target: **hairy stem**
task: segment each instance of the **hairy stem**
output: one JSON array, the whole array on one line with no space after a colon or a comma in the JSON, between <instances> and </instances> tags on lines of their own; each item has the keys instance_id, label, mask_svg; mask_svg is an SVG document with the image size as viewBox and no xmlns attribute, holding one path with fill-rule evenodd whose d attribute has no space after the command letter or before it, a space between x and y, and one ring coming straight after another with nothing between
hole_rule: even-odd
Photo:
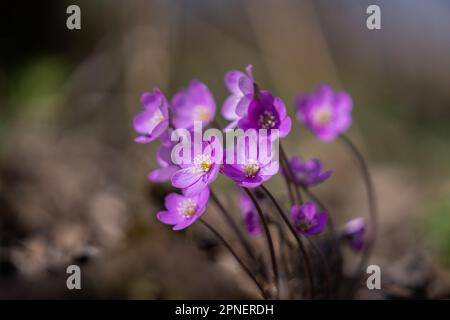
<instances>
[{"instance_id":1,"label":"hairy stem","mask_svg":"<svg viewBox=\"0 0 450 320\"><path fill-rule=\"evenodd\" d=\"M280 142L280 149L281 163L285 171L285 172L288 177L285 177L286 183L288 184L292 183L292 185L293 189L294 189L298 204L302 204L303 200L300 192L298 187L295 183L295 177L291 167L290 167L288 159L286 154Z\"/></svg>"},{"instance_id":2,"label":"hairy stem","mask_svg":"<svg viewBox=\"0 0 450 320\"><path fill-rule=\"evenodd\" d=\"M275 252L272 236L267 223L266 219L258 202L254 196L247 188L243 188L252 201L258 213L260 220L263 225L269 249L270 257L276 284L276 294L278 298L279 292L279 280L280 282L279 276L278 269Z\"/></svg>"},{"instance_id":3,"label":"hairy stem","mask_svg":"<svg viewBox=\"0 0 450 320\"><path fill-rule=\"evenodd\" d=\"M308 237L306 237L306 238L310 244L317 253L323 265L323 268L325 272L327 293L327 297L331 299L331 288L332 284L331 277L331 272L330 267L326 258L322 251L313 240Z\"/></svg>"},{"instance_id":4,"label":"hairy stem","mask_svg":"<svg viewBox=\"0 0 450 320\"><path fill-rule=\"evenodd\" d=\"M274 197L267 188L263 185L261 185L261 188L270 199L275 206L279 215L288 227L290 231L296 240L305 262L306 271L306 275L309 280L308 295L311 299L314 293L314 289L313 276L311 264L308 255L300 238L289 220L284 213L281 207Z\"/></svg>"},{"instance_id":5,"label":"hairy stem","mask_svg":"<svg viewBox=\"0 0 450 320\"><path fill-rule=\"evenodd\" d=\"M260 292L264 299L268 299L267 294L262 286L251 271L245 264L230 245L217 230L208 223L201 218L198 220L215 235L223 244L233 256L252 281L253 281L260 291Z\"/></svg>"},{"instance_id":6,"label":"hairy stem","mask_svg":"<svg viewBox=\"0 0 450 320\"><path fill-rule=\"evenodd\" d=\"M337 256L337 260L336 280L336 284L340 283L342 276L342 253L341 248L339 244L339 241L330 212L321 200L308 188L304 187L303 189L308 197L318 204L322 209L327 212L329 217L328 222L329 232L330 232L333 244L333 253Z\"/></svg>"},{"instance_id":7,"label":"hairy stem","mask_svg":"<svg viewBox=\"0 0 450 320\"><path fill-rule=\"evenodd\" d=\"M217 206L221 211L227 222L233 230L239 239L250 258L254 261L256 261L256 257L249 243L236 223L219 199L211 189L210 192L211 197Z\"/></svg>"},{"instance_id":8,"label":"hairy stem","mask_svg":"<svg viewBox=\"0 0 450 320\"><path fill-rule=\"evenodd\" d=\"M378 219L378 215L376 202L376 198L374 188L371 176L366 162L363 156L359 150L352 142L349 138L344 135L340 136L342 142L348 147L355 157L361 170L362 175L364 182L367 196L368 200L369 210L370 225L367 242L367 246L363 253L357 272L357 277L360 277L369 258L372 252L376 238L377 233Z\"/></svg>"}]
</instances>

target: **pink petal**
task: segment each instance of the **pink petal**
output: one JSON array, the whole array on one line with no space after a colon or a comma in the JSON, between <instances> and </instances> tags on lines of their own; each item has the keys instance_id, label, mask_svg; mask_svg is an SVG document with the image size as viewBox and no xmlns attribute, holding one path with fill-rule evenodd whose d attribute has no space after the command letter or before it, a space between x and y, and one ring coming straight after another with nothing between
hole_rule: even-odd
<instances>
[{"instance_id":1,"label":"pink petal","mask_svg":"<svg viewBox=\"0 0 450 320\"><path fill-rule=\"evenodd\" d=\"M184 219L185 218L181 215L174 212L162 211L157 214L157 219L161 222L165 224L169 224L172 225L177 224L183 221Z\"/></svg>"},{"instance_id":2,"label":"pink petal","mask_svg":"<svg viewBox=\"0 0 450 320\"><path fill-rule=\"evenodd\" d=\"M174 173L171 179L172 185L177 188L186 188L192 185L198 181L200 178L201 180L202 173L196 173L194 172L195 168L191 166L186 168L178 170L178 171Z\"/></svg>"}]
</instances>

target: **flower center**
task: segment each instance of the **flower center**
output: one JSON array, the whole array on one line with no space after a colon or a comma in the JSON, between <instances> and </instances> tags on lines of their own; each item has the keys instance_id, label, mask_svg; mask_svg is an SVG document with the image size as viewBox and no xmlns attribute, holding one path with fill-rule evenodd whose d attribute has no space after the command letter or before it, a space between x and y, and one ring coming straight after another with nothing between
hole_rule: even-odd
<instances>
[{"instance_id":1,"label":"flower center","mask_svg":"<svg viewBox=\"0 0 450 320\"><path fill-rule=\"evenodd\" d=\"M270 111L266 110L260 115L259 120L258 122L261 127L265 129L269 129L274 128L277 124L277 120L274 114Z\"/></svg>"},{"instance_id":2,"label":"flower center","mask_svg":"<svg viewBox=\"0 0 450 320\"><path fill-rule=\"evenodd\" d=\"M257 174L260 168L259 164L257 161L253 160L249 160L246 164L243 165L243 172L247 177L252 178Z\"/></svg>"},{"instance_id":3,"label":"flower center","mask_svg":"<svg viewBox=\"0 0 450 320\"><path fill-rule=\"evenodd\" d=\"M160 109L156 110L150 120L151 124L156 125L163 121L165 119L164 116L160 110L158 110Z\"/></svg>"},{"instance_id":4,"label":"flower center","mask_svg":"<svg viewBox=\"0 0 450 320\"><path fill-rule=\"evenodd\" d=\"M308 230L312 228L316 223L316 221L315 220L309 221L306 219L301 219L298 223L298 227L302 229L303 230Z\"/></svg>"},{"instance_id":5,"label":"flower center","mask_svg":"<svg viewBox=\"0 0 450 320\"><path fill-rule=\"evenodd\" d=\"M331 118L331 113L328 107L323 107L315 112L313 116L314 122L315 123L319 125L324 126L328 124L330 122Z\"/></svg>"},{"instance_id":6,"label":"flower center","mask_svg":"<svg viewBox=\"0 0 450 320\"><path fill-rule=\"evenodd\" d=\"M198 173L203 172L207 172L211 169L212 165L212 161L210 157L207 155L199 155L194 158L194 164Z\"/></svg>"},{"instance_id":7,"label":"flower center","mask_svg":"<svg viewBox=\"0 0 450 320\"><path fill-rule=\"evenodd\" d=\"M304 230L308 230L311 226L311 225L306 219L302 219L298 224L300 228Z\"/></svg>"},{"instance_id":8,"label":"flower center","mask_svg":"<svg viewBox=\"0 0 450 320\"><path fill-rule=\"evenodd\" d=\"M196 209L196 205L194 201L191 199L186 199L180 203L177 209L180 214L187 218L188 218L192 217L195 213Z\"/></svg>"},{"instance_id":9,"label":"flower center","mask_svg":"<svg viewBox=\"0 0 450 320\"><path fill-rule=\"evenodd\" d=\"M204 121L208 121L210 118L210 113L208 109L206 107L202 106L197 106L194 110L194 112L196 120Z\"/></svg>"}]
</instances>

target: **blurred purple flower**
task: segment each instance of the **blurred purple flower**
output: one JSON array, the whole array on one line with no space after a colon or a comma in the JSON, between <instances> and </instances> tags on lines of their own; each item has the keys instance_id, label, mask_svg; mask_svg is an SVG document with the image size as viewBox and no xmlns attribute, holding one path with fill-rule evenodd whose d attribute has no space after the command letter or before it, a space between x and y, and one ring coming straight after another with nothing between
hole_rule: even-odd
<instances>
[{"instance_id":1,"label":"blurred purple flower","mask_svg":"<svg viewBox=\"0 0 450 320\"><path fill-rule=\"evenodd\" d=\"M212 122L215 116L216 106L213 95L205 84L197 80L192 80L187 88L178 92L172 99L173 117L173 123L176 128L192 129L194 125L194 121L202 121L204 127Z\"/></svg>"},{"instance_id":2,"label":"blurred purple flower","mask_svg":"<svg viewBox=\"0 0 450 320\"><path fill-rule=\"evenodd\" d=\"M236 70L226 72L224 82L231 94L224 103L221 111L223 118L232 122L226 128L232 128L236 127L238 121L245 113L251 100L253 99L254 90L254 86L252 70L253 68L251 64L246 67L246 73Z\"/></svg>"},{"instance_id":3,"label":"blurred purple flower","mask_svg":"<svg viewBox=\"0 0 450 320\"><path fill-rule=\"evenodd\" d=\"M294 226L299 233L311 235L320 233L323 230L328 218L326 212L317 213L317 208L315 203L311 201L307 201L302 205L294 205L291 209L291 215L294 222Z\"/></svg>"},{"instance_id":4,"label":"blurred purple flower","mask_svg":"<svg viewBox=\"0 0 450 320\"><path fill-rule=\"evenodd\" d=\"M209 196L209 189L205 187L197 196L189 197L174 193L167 195L165 199L165 207L167 211L162 211L157 214L158 220L165 224L174 225L173 230L181 230L189 226L197 220L205 211Z\"/></svg>"},{"instance_id":5,"label":"blurred purple flower","mask_svg":"<svg viewBox=\"0 0 450 320\"><path fill-rule=\"evenodd\" d=\"M322 165L319 159L312 159L304 162L301 158L296 156L297 157L292 157L289 161L289 165L294 175L294 182L299 185L306 187L313 186L318 184L324 181L330 177L333 171L330 170L322 172ZM286 176L288 176L284 169L282 173Z\"/></svg>"},{"instance_id":6,"label":"blurred purple flower","mask_svg":"<svg viewBox=\"0 0 450 320\"><path fill-rule=\"evenodd\" d=\"M254 236L258 235L262 233L262 229L259 218L258 214L250 198L243 192L240 196L239 204L247 231L250 235Z\"/></svg>"},{"instance_id":7,"label":"blurred purple flower","mask_svg":"<svg viewBox=\"0 0 450 320\"><path fill-rule=\"evenodd\" d=\"M187 164L181 164L179 169L172 175L171 182L174 187L182 189L184 196L193 196L199 193L216 179L220 169L220 165L223 157L222 150L218 150L217 148L221 148L221 144L215 144L208 142L203 142L201 152L196 155L193 151L191 161Z\"/></svg>"},{"instance_id":8,"label":"blurred purple flower","mask_svg":"<svg viewBox=\"0 0 450 320\"><path fill-rule=\"evenodd\" d=\"M159 137L167 128L169 124L168 102L162 92L157 88L151 93L144 93L141 97L141 101L144 111L141 112L134 117L133 122L134 130L140 135L133 140L138 143L148 143Z\"/></svg>"},{"instance_id":9,"label":"blurred purple flower","mask_svg":"<svg viewBox=\"0 0 450 320\"><path fill-rule=\"evenodd\" d=\"M352 110L352 98L347 92L334 92L330 86L326 85L321 85L313 93L308 95L302 94L298 95L295 102L297 119L305 124L309 127L319 140L326 142L333 141L338 135L343 133L351 126L352 122L351 112Z\"/></svg>"},{"instance_id":10,"label":"blurred purple flower","mask_svg":"<svg viewBox=\"0 0 450 320\"><path fill-rule=\"evenodd\" d=\"M253 188L257 187L269 179L279 171L279 162L274 159L274 152L270 149L272 146L271 141L267 138L258 137L247 141L243 141L243 144L237 146L235 152L233 160L229 164L227 159L221 169L222 173L237 183L240 187ZM265 142L267 149L264 150L260 149L263 146L258 143L259 139L264 139L261 144Z\"/></svg>"},{"instance_id":11,"label":"blurred purple flower","mask_svg":"<svg viewBox=\"0 0 450 320\"><path fill-rule=\"evenodd\" d=\"M266 91L260 91L256 94L255 94L248 107L247 114L238 121L238 127L244 130L251 129L267 129L270 136L270 131L273 129L279 129L279 137L286 137L291 129L291 119L287 114L285 105L279 97L274 98L270 92Z\"/></svg>"},{"instance_id":12,"label":"blurred purple flower","mask_svg":"<svg viewBox=\"0 0 450 320\"><path fill-rule=\"evenodd\" d=\"M366 230L367 226L364 218L356 218L351 220L345 225L344 230L344 235L345 239L349 241L351 248L356 252L361 252L365 247L365 238Z\"/></svg>"}]
</instances>

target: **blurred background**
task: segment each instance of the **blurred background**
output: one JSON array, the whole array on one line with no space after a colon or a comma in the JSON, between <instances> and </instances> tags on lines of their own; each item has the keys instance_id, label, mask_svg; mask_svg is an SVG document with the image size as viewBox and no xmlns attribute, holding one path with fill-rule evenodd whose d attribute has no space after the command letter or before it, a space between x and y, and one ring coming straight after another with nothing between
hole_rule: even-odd
<instances>
[{"instance_id":1,"label":"blurred background","mask_svg":"<svg viewBox=\"0 0 450 320\"><path fill-rule=\"evenodd\" d=\"M219 108L228 94L223 82L224 72L254 64L254 76L260 84L282 98L293 116L292 101L299 91L310 91L319 83L330 83L334 88L348 91L354 98L354 124L348 134L363 151L374 177L380 213L379 238L370 262L382 268L383 290L374 292L361 291L357 297L374 299L397 298L450 298L450 3L445 0L394 0L389 1L363 0L251 0L71 1L50 0L30 2L3 1L1 5L0 34L0 298L74 298L166 299L185 298L253 298L258 297L235 263L214 238L198 225L177 234L154 218L171 186L151 184L145 177L156 165L154 152L158 144L140 145L133 143L132 116L140 110L140 94L158 86L170 97L193 77L208 84ZM339 143L321 144L303 127L296 125L286 142L289 155L299 154L306 158L319 157L333 172L331 179L315 190L330 209L338 227L354 216L367 216L367 205L362 181L350 153ZM82 270L82 290L66 290L66 270L68 264L79 264ZM68 30L66 9L72 3L81 7L81 30ZM381 30L368 30L366 9L372 3L381 7ZM232 185L222 177L213 186L220 195ZM270 181L269 188L282 191L280 177ZM215 206L210 206L205 216L211 222L216 218ZM223 199L231 208L236 201L231 194Z\"/></svg>"}]
</instances>

